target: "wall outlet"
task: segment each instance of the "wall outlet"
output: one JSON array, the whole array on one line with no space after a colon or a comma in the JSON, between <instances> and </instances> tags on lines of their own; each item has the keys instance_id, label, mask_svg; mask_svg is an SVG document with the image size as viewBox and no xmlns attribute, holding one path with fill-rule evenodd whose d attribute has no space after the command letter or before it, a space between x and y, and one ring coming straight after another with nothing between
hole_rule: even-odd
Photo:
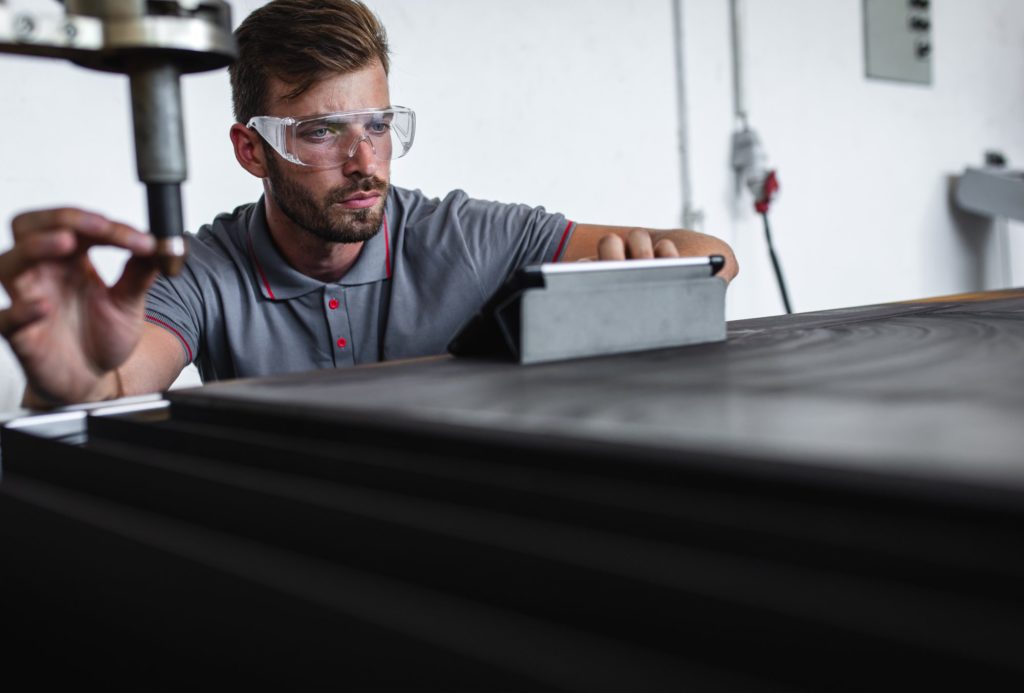
<instances>
[{"instance_id":1,"label":"wall outlet","mask_svg":"<svg viewBox=\"0 0 1024 693\"><path fill-rule=\"evenodd\" d=\"M933 49L931 0L863 0L866 77L925 84L932 84L932 57Z\"/></svg>"}]
</instances>

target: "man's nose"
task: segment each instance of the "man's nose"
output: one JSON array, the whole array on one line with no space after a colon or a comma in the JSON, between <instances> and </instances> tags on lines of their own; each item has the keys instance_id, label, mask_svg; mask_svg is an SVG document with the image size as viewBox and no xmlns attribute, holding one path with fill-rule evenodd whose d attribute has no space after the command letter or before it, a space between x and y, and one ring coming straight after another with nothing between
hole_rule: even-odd
<instances>
[{"instance_id":1,"label":"man's nose","mask_svg":"<svg viewBox=\"0 0 1024 693\"><path fill-rule=\"evenodd\" d=\"M343 171L347 175L357 172L367 176L373 175L377 168L377 158L374 144L368 134L364 134L361 138L357 139L351 144L347 153L348 157L343 166Z\"/></svg>"}]
</instances>

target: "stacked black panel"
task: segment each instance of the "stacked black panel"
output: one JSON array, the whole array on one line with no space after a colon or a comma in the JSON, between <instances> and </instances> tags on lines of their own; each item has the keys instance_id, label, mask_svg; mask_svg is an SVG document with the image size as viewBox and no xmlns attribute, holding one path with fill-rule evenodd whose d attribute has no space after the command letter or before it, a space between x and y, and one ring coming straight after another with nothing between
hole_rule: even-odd
<instances>
[{"instance_id":1,"label":"stacked black panel","mask_svg":"<svg viewBox=\"0 0 1024 693\"><path fill-rule=\"evenodd\" d=\"M1024 434L1006 425L998 413L1024 414L1017 335L1023 301L1013 296L976 304L920 304L734 324L728 344L534 367L442 360L220 385L170 394L170 405L141 405L130 412L102 411L57 431L25 426L4 429L0 521L4 623L22 665L44 679L68 674L142 688L213 687L220 684L309 685L383 689L411 685L454 690L858 690L879 685L983 685L1022 675L1024 486L1012 453ZM971 459L941 435L958 421L989 421L992 445ZM958 384L981 373L986 397L931 392L933 375ZM936 438L929 441L918 428L929 396ZM987 347L946 339L993 330ZM880 334L886 349L863 336L860 363L850 334ZM772 406L805 411L805 420L781 420ZM825 415L860 406L862 423ZM962 354L969 347L989 354L979 366ZM919 365L893 344L916 347Z\"/></svg>"}]
</instances>

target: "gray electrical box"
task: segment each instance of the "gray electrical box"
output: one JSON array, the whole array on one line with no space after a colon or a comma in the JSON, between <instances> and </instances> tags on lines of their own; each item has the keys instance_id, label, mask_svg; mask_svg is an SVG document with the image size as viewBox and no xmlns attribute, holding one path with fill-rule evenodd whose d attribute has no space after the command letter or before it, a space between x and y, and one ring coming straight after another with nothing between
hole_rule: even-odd
<instances>
[{"instance_id":1,"label":"gray electrical box","mask_svg":"<svg viewBox=\"0 0 1024 693\"><path fill-rule=\"evenodd\" d=\"M931 0L863 0L866 76L876 78L924 84L932 84L932 56L933 50Z\"/></svg>"}]
</instances>

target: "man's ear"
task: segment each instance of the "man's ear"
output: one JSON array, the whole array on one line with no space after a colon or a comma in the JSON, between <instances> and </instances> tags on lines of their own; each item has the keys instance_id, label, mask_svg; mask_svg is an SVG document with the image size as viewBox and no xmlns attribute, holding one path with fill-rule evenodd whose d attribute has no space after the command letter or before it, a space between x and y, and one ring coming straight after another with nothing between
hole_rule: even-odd
<instances>
[{"instance_id":1,"label":"man's ear","mask_svg":"<svg viewBox=\"0 0 1024 693\"><path fill-rule=\"evenodd\" d=\"M260 135L254 130L247 127L240 123L234 123L229 131L236 159L242 167L252 175L258 178L266 178L268 174L265 158L265 153Z\"/></svg>"}]
</instances>

